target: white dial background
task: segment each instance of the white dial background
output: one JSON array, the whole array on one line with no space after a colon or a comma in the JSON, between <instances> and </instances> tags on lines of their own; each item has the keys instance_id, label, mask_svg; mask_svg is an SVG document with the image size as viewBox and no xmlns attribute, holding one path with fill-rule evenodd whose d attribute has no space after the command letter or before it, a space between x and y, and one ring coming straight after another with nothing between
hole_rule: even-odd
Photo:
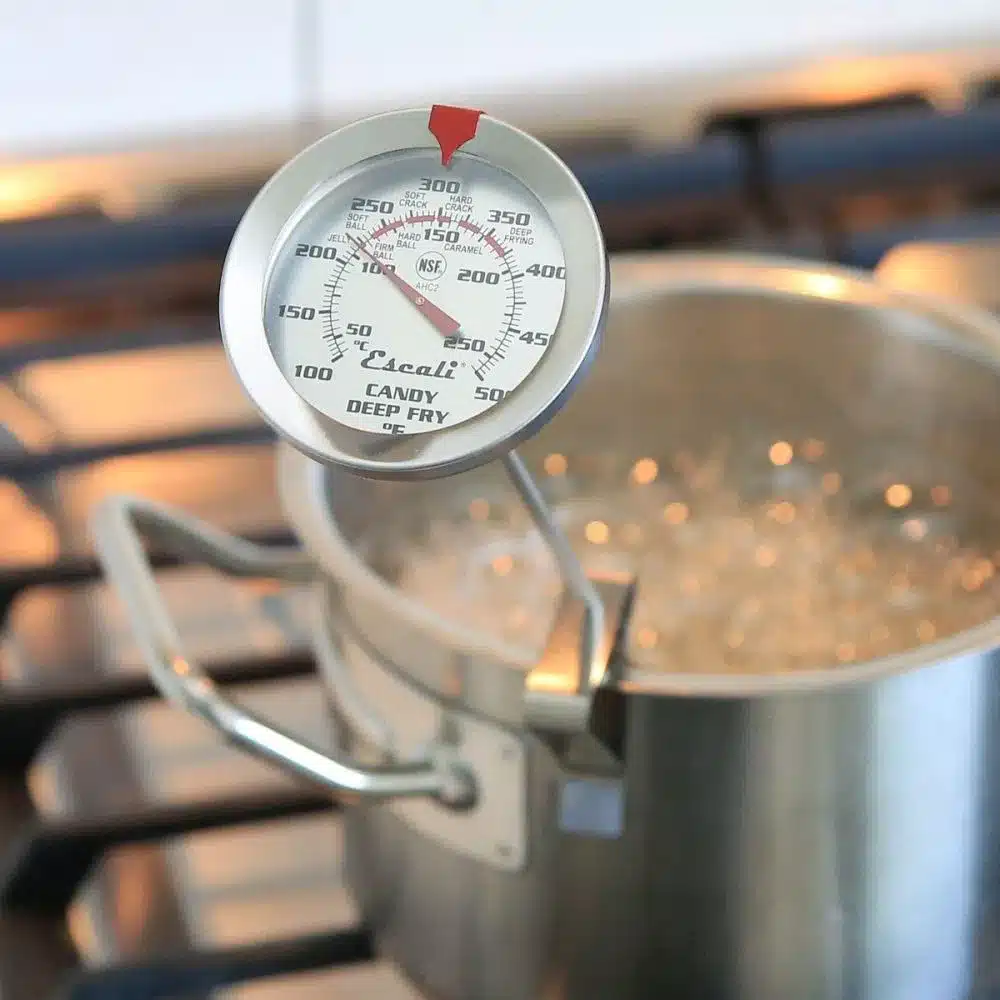
<instances>
[{"instance_id":1,"label":"white dial background","mask_svg":"<svg viewBox=\"0 0 1000 1000\"><path fill-rule=\"evenodd\" d=\"M544 208L532 192L508 172L459 151L446 169L436 149L386 155L370 162L321 197L291 232L277 257L267 291L264 320L271 350L286 379L311 406L339 423L373 433L416 434L455 426L494 406L528 377L548 347L562 313L565 284L564 250ZM411 299L417 294L460 325L458 332L446 337ZM410 298L381 271L373 258L391 267L411 287Z\"/></svg>"}]
</instances>

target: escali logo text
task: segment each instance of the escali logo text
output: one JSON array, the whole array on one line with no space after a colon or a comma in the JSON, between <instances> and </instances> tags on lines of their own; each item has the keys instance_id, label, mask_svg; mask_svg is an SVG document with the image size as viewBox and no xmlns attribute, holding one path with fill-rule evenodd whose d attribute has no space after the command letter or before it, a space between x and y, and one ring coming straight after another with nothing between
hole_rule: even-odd
<instances>
[{"instance_id":1,"label":"escali logo text","mask_svg":"<svg viewBox=\"0 0 1000 1000\"><path fill-rule=\"evenodd\" d=\"M393 356L385 360L387 352L380 350L373 350L365 355L361 363L361 367L374 370L442 379L454 379L454 369L458 367L458 361L442 361L435 367L424 364L418 365L408 362L401 362Z\"/></svg>"}]
</instances>

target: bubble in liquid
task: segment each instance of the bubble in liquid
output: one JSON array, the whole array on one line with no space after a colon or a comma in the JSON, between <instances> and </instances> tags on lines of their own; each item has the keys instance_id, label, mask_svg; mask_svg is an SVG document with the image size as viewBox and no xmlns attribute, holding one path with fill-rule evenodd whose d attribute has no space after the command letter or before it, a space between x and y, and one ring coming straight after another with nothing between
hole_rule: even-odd
<instances>
[{"instance_id":1,"label":"bubble in liquid","mask_svg":"<svg viewBox=\"0 0 1000 1000\"><path fill-rule=\"evenodd\" d=\"M981 550L936 517L892 514L913 504L916 486L894 482L885 489L882 519L855 519L833 498L854 488L846 474L827 469L811 491L789 492L788 477L781 477L783 495L741 494L718 457L705 462L680 453L669 468L637 468L642 460L593 462L575 461L577 476L565 486L575 492L557 504L559 519L589 571L626 570L639 576L634 623L626 642L629 654L643 669L691 672L785 672L861 662L917 647L970 627L1000 613L1000 544ZM450 517L438 508L428 512L428 527L393 546L395 585L450 619L524 649L526 663L544 646L548 627L564 586L552 558L525 510L510 496L485 493ZM951 488L940 484L928 492L939 509L952 503ZM807 461L824 457L806 438L794 451ZM704 488L678 499L678 479ZM777 459L794 457L790 442L777 440ZM379 535L372 550L386 551L385 538Z\"/></svg>"},{"instance_id":2,"label":"bubble in liquid","mask_svg":"<svg viewBox=\"0 0 1000 1000\"><path fill-rule=\"evenodd\" d=\"M678 502L672 502L665 507L663 516L668 523L676 525L682 523L687 520L689 512L686 504Z\"/></svg>"},{"instance_id":3,"label":"bubble in liquid","mask_svg":"<svg viewBox=\"0 0 1000 1000\"><path fill-rule=\"evenodd\" d=\"M494 558L491 564L494 572L499 576L505 576L509 574L513 568L513 558L509 555L505 554Z\"/></svg>"},{"instance_id":4,"label":"bubble in liquid","mask_svg":"<svg viewBox=\"0 0 1000 1000\"><path fill-rule=\"evenodd\" d=\"M599 545L607 542L610 534L607 524L602 521L590 521L585 528L585 536L590 543Z\"/></svg>"},{"instance_id":5,"label":"bubble in liquid","mask_svg":"<svg viewBox=\"0 0 1000 1000\"><path fill-rule=\"evenodd\" d=\"M769 458L773 465L782 466L789 464L793 458L794 452L792 447L787 441L776 441L771 446L769 450Z\"/></svg>"},{"instance_id":6,"label":"bubble in liquid","mask_svg":"<svg viewBox=\"0 0 1000 1000\"><path fill-rule=\"evenodd\" d=\"M484 521L488 518L490 509L488 501L478 497L469 503L468 512L471 519L475 521Z\"/></svg>"},{"instance_id":7,"label":"bubble in liquid","mask_svg":"<svg viewBox=\"0 0 1000 1000\"><path fill-rule=\"evenodd\" d=\"M791 503L787 501L783 501L774 505L771 509L770 516L780 524L789 524L794 520L796 512L795 506Z\"/></svg>"},{"instance_id":8,"label":"bubble in liquid","mask_svg":"<svg viewBox=\"0 0 1000 1000\"><path fill-rule=\"evenodd\" d=\"M890 486L885 490L885 499L887 504L892 507L897 509L902 508L908 505L912 498L912 489L906 484L898 483Z\"/></svg>"},{"instance_id":9,"label":"bubble in liquid","mask_svg":"<svg viewBox=\"0 0 1000 1000\"><path fill-rule=\"evenodd\" d=\"M632 481L639 485L647 485L653 482L657 478L658 472L658 465L655 460L648 458L643 458L636 462L631 471L631 475Z\"/></svg>"},{"instance_id":10,"label":"bubble in liquid","mask_svg":"<svg viewBox=\"0 0 1000 1000\"><path fill-rule=\"evenodd\" d=\"M550 454L544 459L543 466L545 472L550 476L560 476L566 473L568 466L568 462L565 456L558 454Z\"/></svg>"}]
</instances>

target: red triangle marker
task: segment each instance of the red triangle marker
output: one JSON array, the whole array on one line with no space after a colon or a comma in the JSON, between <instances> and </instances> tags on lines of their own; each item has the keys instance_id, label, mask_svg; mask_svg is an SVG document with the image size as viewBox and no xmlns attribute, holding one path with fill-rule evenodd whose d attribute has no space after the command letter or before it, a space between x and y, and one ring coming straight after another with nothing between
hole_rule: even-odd
<instances>
[{"instance_id":1,"label":"red triangle marker","mask_svg":"<svg viewBox=\"0 0 1000 1000\"><path fill-rule=\"evenodd\" d=\"M430 112L428 126L438 143L441 150L442 164L448 167L454 153L465 143L475 137L482 111L443 105L433 105Z\"/></svg>"}]
</instances>

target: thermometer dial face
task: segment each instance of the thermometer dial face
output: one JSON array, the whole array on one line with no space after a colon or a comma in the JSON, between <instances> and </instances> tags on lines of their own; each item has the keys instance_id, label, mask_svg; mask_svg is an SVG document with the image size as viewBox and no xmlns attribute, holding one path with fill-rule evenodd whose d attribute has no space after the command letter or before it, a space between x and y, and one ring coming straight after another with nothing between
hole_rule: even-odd
<instances>
[{"instance_id":1,"label":"thermometer dial face","mask_svg":"<svg viewBox=\"0 0 1000 1000\"><path fill-rule=\"evenodd\" d=\"M532 373L551 344L562 313L567 275L563 246L544 206L529 188L509 172L473 156L458 153L446 169L434 150L381 155L327 188L292 227L276 259L265 299L265 325L272 353L285 378L303 399L325 416L350 427L375 433L422 434L462 423L503 402Z\"/></svg>"},{"instance_id":2,"label":"thermometer dial face","mask_svg":"<svg viewBox=\"0 0 1000 1000\"><path fill-rule=\"evenodd\" d=\"M314 459L372 477L405 480L451 475L497 458L542 427L561 407L596 355L608 303L608 262L596 214L578 180L558 157L530 135L475 110L439 105L365 118L329 134L299 153L274 175L251 202L233 237L222 275L219 316L227 355L248 396L280 437Z\"/></svg>"}]
</instances>

